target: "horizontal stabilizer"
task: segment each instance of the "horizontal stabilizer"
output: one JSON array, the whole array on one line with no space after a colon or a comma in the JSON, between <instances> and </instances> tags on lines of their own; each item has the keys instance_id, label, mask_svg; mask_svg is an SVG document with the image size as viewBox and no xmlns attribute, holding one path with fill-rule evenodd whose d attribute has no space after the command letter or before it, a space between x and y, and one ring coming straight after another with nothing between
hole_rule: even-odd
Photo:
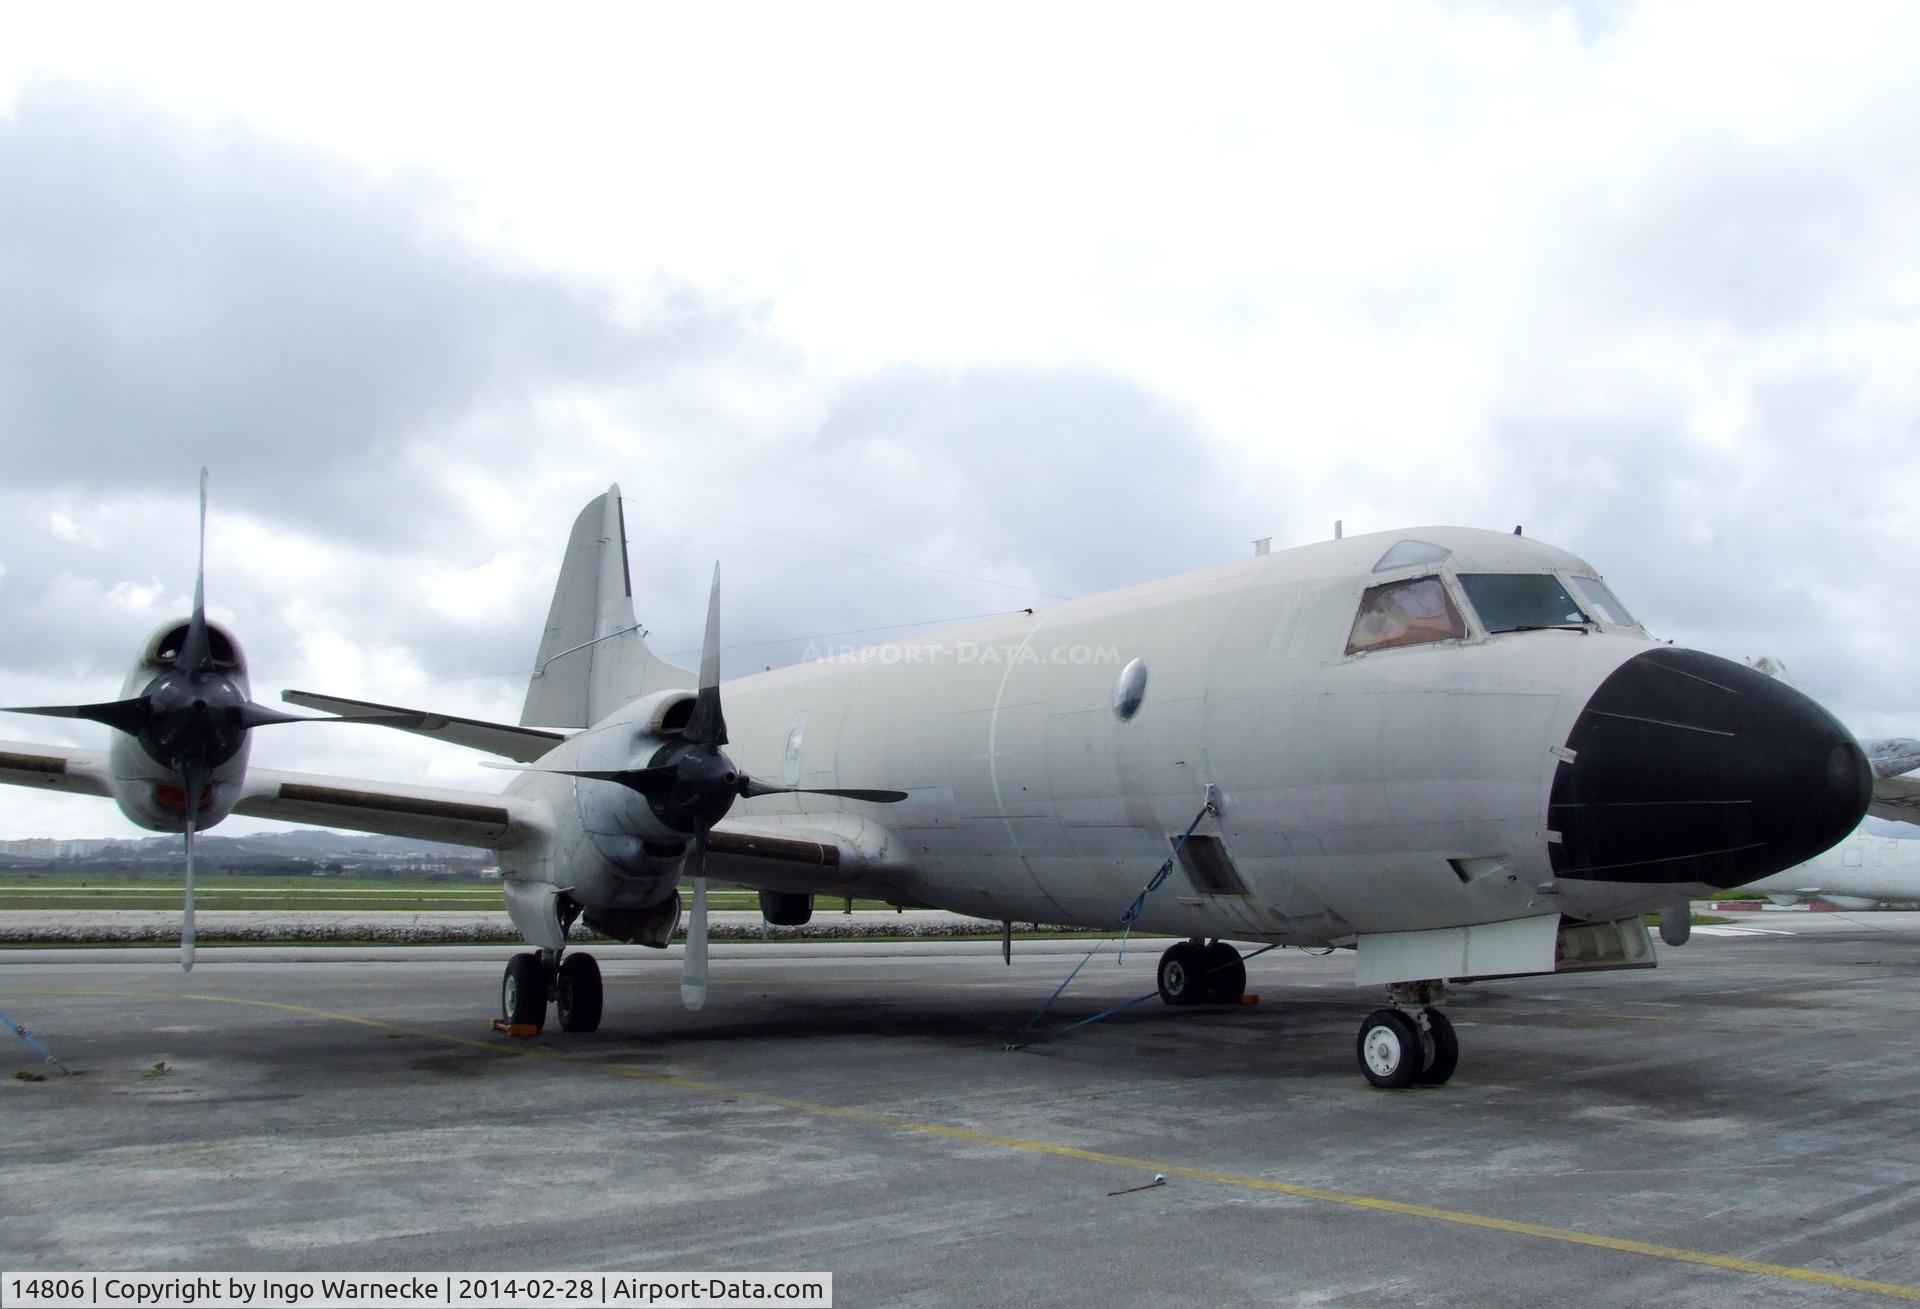
<instances>
[{"instance_id":1,"label":"horizontal stabilizer","mask_svg":"<svg viewBox=\"0 0 1920 1309\"><path fill-rule=\"evenodd\" d=\"M366 721L467 747L527 764L538 760L566 739L568 733L459 717L301 691L285 691L282 700L300 706L351 717L363 717Z\"/></svg>"}]
</instances>

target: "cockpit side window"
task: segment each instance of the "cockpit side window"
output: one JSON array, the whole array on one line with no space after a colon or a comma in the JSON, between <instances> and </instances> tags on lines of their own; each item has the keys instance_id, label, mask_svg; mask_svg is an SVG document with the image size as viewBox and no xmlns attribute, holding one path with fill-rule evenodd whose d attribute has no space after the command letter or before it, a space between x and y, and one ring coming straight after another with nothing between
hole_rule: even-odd
<instances>
[{"instance_id":1,"label":"cockpit side window","mask_svg":"<svg viewBox=\"0 0 1920 1309\"><path fill-rule=\"evenodd\" d=\"M1440 578L1429 576L1369 587L1364 593L1346 648L1346 654L1466 637L1465 622Z\"/></svg>"},{"instance_id":2,"label":"cockpit side window","mask_svg":"<svg viewBox=\"0 0 1920 1309\"><path fill-rule=\"evenodd\" d=\"M1638 626L1636 622L1607 586L1597 578L1577 575L1572 578L1573 585L1588 609L1596 614L1604 622L1624 626Z\"/></svg>"},{"instance_id":3,"label":"cockpit side window","mask_svg":"<svg viewBox=\"0 0 1920 1309\"><path fill-rule=\"evenodd\" d=\"M1570 626L1584 626L1592 621L1554 575L1537 573L1515 574L1462 573L1458 577L1469 601L1488 633L1495 633Z\"/></svg>"}]
</instances>

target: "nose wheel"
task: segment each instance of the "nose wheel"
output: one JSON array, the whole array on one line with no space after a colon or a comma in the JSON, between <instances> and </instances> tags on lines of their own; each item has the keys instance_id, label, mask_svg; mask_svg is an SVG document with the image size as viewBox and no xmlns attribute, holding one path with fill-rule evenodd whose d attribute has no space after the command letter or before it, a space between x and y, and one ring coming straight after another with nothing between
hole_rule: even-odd
<instances>
[{"instance_id":1,"label":"nose wheel","mask_svg":"<svg viewBox=\"0 0 1920 1309\"><path fill-rule=\"evenodd\" d=\"M1372 1086L1383 1089L1403 1089L1410 1086L1438 1086L1447 1083L1458 1067L1459 1043L1452 1023L1437 1006L1419 1001L1444 999L1444 987L1438 983L1420 983L1394 987L1394 1007L1374 1010L1361 1024L1355 1048L1361 1071Z\"/></svg>"}]
</instances>

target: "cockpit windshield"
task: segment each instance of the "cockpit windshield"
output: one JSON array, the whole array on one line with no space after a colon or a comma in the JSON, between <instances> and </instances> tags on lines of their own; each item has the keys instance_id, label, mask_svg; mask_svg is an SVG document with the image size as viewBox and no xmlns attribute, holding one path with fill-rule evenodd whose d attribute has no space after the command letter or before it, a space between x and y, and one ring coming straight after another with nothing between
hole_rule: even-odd
<instances>
[{"instance_id":1,"label":"cockpit windshield","mask_svg":"<svg viewBox=\"0 0 1920 1309\"><path fill-rule=\"evenodd\" d=\"M1462 638L1467 634L1464 622L1440 578L1429 576L1375 586L1365 590L1346 648L1348 654L1383 648Z\"/></svg>"},{"instance_id":2,"label":"cockpit windshield","mask_svg":"<svg viewBox=\"0 0 1920 1309\"><path fill-rule=\"evenodd\" d=\"M1518 574L1460 573L1460 583L1487 632L1494 633L1586 625L1593 621L1580 607L1555 575L1534 573Z\"/></svg>"},{"instance_id":3,"label":"cockpit windshield","mask_svg":"<svg viewBox=\"0 0 1920 1309\"><path fill-rule=\"evenodd\" d=\"M1604 622L1624 626L1637 626L1636 621L1606 585L1597 578L1577 575L1572 578L1574 587L1590 612L1595 613Z\"/></svg>"}]
</instances>

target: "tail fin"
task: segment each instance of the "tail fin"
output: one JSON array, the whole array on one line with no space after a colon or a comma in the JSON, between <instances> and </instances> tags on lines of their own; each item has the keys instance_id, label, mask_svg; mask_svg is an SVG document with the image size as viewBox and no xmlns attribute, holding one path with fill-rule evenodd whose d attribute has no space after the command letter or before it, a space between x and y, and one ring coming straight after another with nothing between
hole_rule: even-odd
<instances>
[{"instance_id":1,"label":"tail fin","mask_svg":"<svg viewBox=\"0 0 1920 1309\"><path fill-rule=\"evenodd\" d=\"M695 686L694 673L654 657L634 620L621 495L617 484L585 506L576 521L566 551L521 718L522 725L563 728L589 726L628 701L656 690Z\"/></svg>"}]
</instances>

